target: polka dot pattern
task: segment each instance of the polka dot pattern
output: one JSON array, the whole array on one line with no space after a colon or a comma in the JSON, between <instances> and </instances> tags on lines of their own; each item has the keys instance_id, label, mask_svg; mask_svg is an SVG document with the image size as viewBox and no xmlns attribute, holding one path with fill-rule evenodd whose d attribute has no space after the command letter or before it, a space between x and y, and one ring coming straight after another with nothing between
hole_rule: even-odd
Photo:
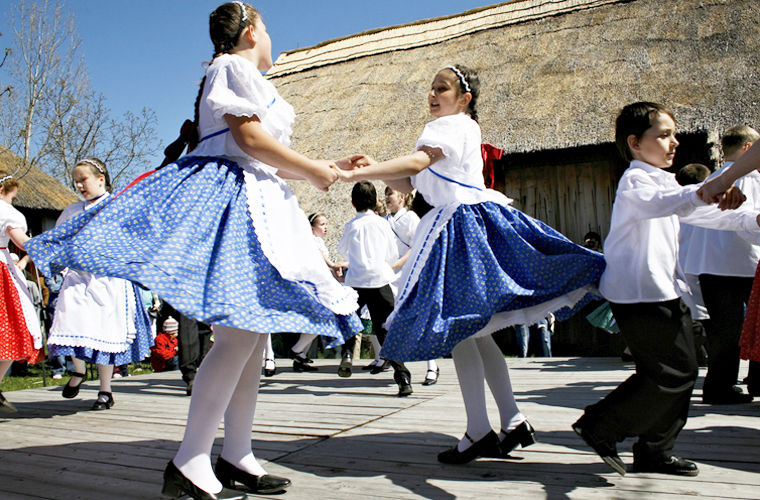
<instances>
[{"instance_id":1,"label":"polka dot pattern","mask_svg":"<svg viewBox=\"0 0 760 500\"><path fill-rule=\"evenodd\" d=\"M361 330L361 323L356 315L338 316L318 302L308 290L309 284L285 280L266 258L256 237L247 205L243 171L235 162L215 157L185 157L144 178L108 201L29 241L27 250L44 274L66 266L98 274L128 279L156 292L182 313L201 321L263 333L292 332L314 333L328 337L332 346L342 344L345 339Z\"/></svg>"},{"instance_id":2,"label":"polka dot pattern","mask_svg":"<svg viewBox=\"0 0 760 500\"><path fill-rule=\"evenodd\" d=\"M0 360L14 360L27 359L33 363L38 361L39 351L33 347L33 340L26 323L19 295L10 272L5 263L0 262Z\"/></svg>"},{"instance_id":3,"label":"polka dot pattern","mask_svg":"<svg viewBox=\"0 0 760 500\"><path fill-rule=\"evenodd\" d=\"M408 361L433 359L449 354L456 344L482 330L495 313L530 308L560 297L587 285L596 283L605 267L603 256L573 243L552 228L510 207L491 202L469 205L460 205L437 238L416 283L403 303L398 304L388 328L382 355L390 359ZM566 319L592 298L592 294L587 294L572 307L564 307L554 312L559 320Z\"/></svg>"}]
</instances>

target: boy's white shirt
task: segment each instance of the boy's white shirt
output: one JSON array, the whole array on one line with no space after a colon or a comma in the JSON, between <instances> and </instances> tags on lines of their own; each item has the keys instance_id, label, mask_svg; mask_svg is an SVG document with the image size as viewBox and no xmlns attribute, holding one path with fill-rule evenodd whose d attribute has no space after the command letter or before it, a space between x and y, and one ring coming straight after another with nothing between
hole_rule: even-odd
<instances>
[{"instance_id":1,"label":"boy's white shirt","mask_svg":"<svg viewBox=\"0 0 760 500\"><path fill-rule=\"evenodd\" d=\"M338 243L338 253L347 259L349 264L343 284L356 288L379 288L389 284L396 278L392 266L399 258L395 237L388 221L369 210L363 212L358 212L354 218L345 225L343 233Z\"/></svg>"},{"instance_id":2,"label":"boy's white shirt","mask_svg":"<svg viewBox=\"0 0 760 500\"><path fill-rule=\"evenodd\" d=\"M613 207L610 231L604 244L604 253L607 265L600 281L600 290L604 297L612 302L623 303L657 302L675 299L689 292L678 262L678 241L680 221L701 227L742 232L742 236L760 242L760 230L756 221L757 213L746 209L731 211L720 211L716 206L704 204L696 194L699 185L679 186L673 174L643 162L634 160L621 178Z\"/></svg>"}]
</instances>

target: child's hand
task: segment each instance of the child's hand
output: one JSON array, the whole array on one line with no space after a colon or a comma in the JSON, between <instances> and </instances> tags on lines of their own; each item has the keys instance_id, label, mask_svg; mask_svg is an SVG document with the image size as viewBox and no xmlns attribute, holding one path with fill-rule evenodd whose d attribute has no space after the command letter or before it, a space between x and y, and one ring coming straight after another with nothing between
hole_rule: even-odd
<instances>
[{"instance_id":1,"label":"child's hand","mask_svg":"<svg viewBox=\"0 0 760 500\"><path fill-rule=\"evenodd\" d=\"M326 160L315 160L316 167L312 172L307 179L311 184L322 191L327 192L329 188L338 178L337 172L340 171L334 164Z\"/></svg>"},{"instance_id":2,"label":"child's hand","mask_svg":"<svg viewBox=\"0 0 760 500\"><path fill-rule=\"evenodd\" d=\"M357 154L349 157L353 168L360 168L365 166L377 164L377 161L370 157L366 155L362 154Z\"/></svg>"},{"instance_id":3,"label":"child's hand","mask_svg":"<svg viewBox=\"0 0 760 500\"><path fill-rule=\"evenodd\" d=\"M335 168L334 170L336 174L339 179L345 182L351 182L354 176L354 171L352 170L346 170L339 168Z\"/></svg>"},{"instance_id":4,"label":"child's hand","mask_svg":"<svg viewBox=\"0 0 760 500\"><path fill-rule=\"evenodd\" d=\"M703 202L710 204L722 201L723 195L731 186L726 184L720 175L704 182L697 192L697 195L701 198Z\"/></svg>"},{"instance_id":5,"label":"child's hand","mask_svg":"<svg viewBox=\"0 0 760 500\"><path fill-rule=\"evenodd\" d=\"M723 194L718 203L718 208L722 210L731 209L735 209L742 205L745 200L746 202L746 197L737 186L732 186Z\"/></svg>"}]
</instances>

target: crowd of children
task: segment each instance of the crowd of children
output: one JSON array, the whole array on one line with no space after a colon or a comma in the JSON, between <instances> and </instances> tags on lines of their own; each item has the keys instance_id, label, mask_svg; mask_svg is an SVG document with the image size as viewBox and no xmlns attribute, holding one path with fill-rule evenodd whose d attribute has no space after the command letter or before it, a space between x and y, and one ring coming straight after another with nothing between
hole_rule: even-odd
<instances>
[{"instance_id":1,"label":"crowd of children","mask_svg":"<svg viewBox=\"0 0 760 500\"><path fill-rule=\"evenodd\" d=\"M744 197L731 183L759 165L755 135L741 135L737 150L746 156L703 186L681 186L670 172L678 143L675 116L663 105L642 101L625 106L616 120L615 139L621 155L630 163L619 183L603 254L572 242L545 224L513 208L509 197L485 187L477 106L481 90L477 72L461 64L436 71L426 97L431 119L409 154L380 162L360 153L338 160L314 160L289 148L294 110L261 73L272 66L271 41L261 16L251 5L234 1L220 6L209 17L214 56L201 83L193 122L186 122L173 153L187 145L188 153L139 178L118 195L111 195L106 165L94 157L81 159L73 170L74 185L84 199L65 210L56 228L29 241L22 216L10 205L18 189L11 176L0 173L0 273L5 313L0 328L0 377L14 359L38 360L41 345L38 326L28 316L31 301L5 248L9 239L26 251L46 276L66 268L49 340L52 355L72 357L75 370L64 389L63 397L75 397L86 377L84 362L97 363L101 387L93 409L108 409L115 403L110 386L112 367L148 357L156 370L176 367L181 316L213 324L214 344L194 375L186 431L178 451L165 468L163 494L228 500L282 491L290 485L289 479L268 474L255 458L250 439L261 373L275 374L271 333L301 332L291 353L296 371L311 371L307 350L318 335L331 347L343 346L338 376L352 375L354 335L363 329L356 313L366 304L384 358L393 369L399 397L412 394L411 377L404 361L429 361L426 382L435 383L439 372L433 360L450 354L453 359L467 417L461 440L437 455L442 464L463 464L480 457L504 457L537 441L535 430L517 406L505 358L491 334L509 325L532 325L551 315L561 322L601 293L609 305L637 367L633 375L600 401L588 407L572 428L616 473L627 472L615 446L626 437L635 437L633 471L696 476L698 465L673 453L676 439L684 425L698 372L690 312L680 297L689 294L678 263L680 222L722 232L705 234L706 246L718 236L750 243L730 250L743 259L760 244L760 218L749 178L740 186L752 205L724 212L701 201L720 201L723 208L735 208ZM709 314L721 319L749 301L753 322L741 337L756 362L758 291L749 299L754 256L740 270L695 267ZM344 228L337 250L348 262L333 262L322 240L326 226L325 214L304 215L284 179L303 179L322 191L338 180L354 183L351 200L357 214ZM721 320L708 330L710 364L704 399L709 402L742 402L735 388L740 323ZM156 292L178 315L164 317L150 352L150 320L136 284ZM394 197L415 191L429 209L422 218L405 217ZM387 220L374 213L378 198L371 180L386 182L391 213ZM711 298L737 286L733 276L742 276L742 296L728 305ZM493 430L486 409L486 382L498 407L500 429ZM214 467L210 451L221 420L225 419L223 447ZM711 262L736 259L702 253ZM0 409L13 407L0 392ZM734 150L723 144L729 161Z\"/></svg>"}]
</instances>

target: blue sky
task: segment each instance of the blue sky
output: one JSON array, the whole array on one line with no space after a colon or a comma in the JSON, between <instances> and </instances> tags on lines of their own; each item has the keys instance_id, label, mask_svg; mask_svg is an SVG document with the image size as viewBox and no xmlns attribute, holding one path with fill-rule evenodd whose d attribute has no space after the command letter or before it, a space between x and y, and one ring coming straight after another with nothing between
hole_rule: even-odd
<instances>
[{"instance_id":1,"label":"blue sky","mask_svg":"<svg viewBox=\"0 0 760 500\"><path fill-rule=\"evenodd\" d=\"M70 0L65 3L67 9L74 17L82 43L81 52L87 64L91 87L105 95L112 114L116 116L130 110L136 113L145 106L154 110L158 118L157 130L158 142L161 148L175 139L180 125L185 118L191 118L198 83L203 74L202 62L210 59L212 48L208 35L208 15L222 1L190 0ZM262 14L273 42L273 59L281 52L311 46L324 41L376 28L458 13L496 2L468 0L261 0L252 3ZM5 21L8 17L6 13L13 0L0 0L0 48L8 47L12 34Z\"/></svg>"}]
</instances>

